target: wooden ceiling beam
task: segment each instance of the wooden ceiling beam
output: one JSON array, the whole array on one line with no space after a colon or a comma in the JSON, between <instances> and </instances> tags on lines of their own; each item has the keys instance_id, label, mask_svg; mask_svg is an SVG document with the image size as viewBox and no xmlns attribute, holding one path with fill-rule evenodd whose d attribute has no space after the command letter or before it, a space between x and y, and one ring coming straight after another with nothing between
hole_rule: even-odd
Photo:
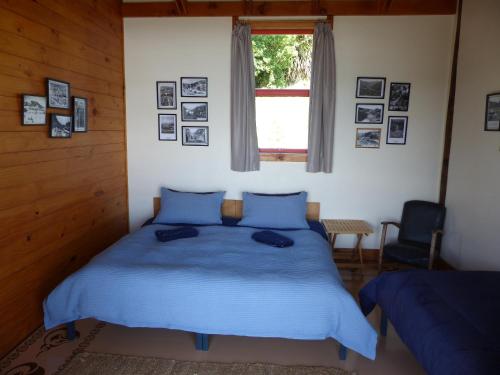
<instances>
[{"instance_id":1,"label":"wooden ceiling beam","mask_svg":"<svg viewBox=\"0 0 500 375\"><path fill-rule=\"evenodd\" d=\"M122 3L123 17L173 17L182 16L195 17L218 16L228 17L237 16L304 16L333 15L415 15L452 14L456 12L456 0L385 0L381 1L365 0L349 1L343 0L275 1L255 1L251 0L239 1L224 1L192 2L183 0L185 13L179 10L178 0L174 2Z\"/></svg>"}]
</instances>

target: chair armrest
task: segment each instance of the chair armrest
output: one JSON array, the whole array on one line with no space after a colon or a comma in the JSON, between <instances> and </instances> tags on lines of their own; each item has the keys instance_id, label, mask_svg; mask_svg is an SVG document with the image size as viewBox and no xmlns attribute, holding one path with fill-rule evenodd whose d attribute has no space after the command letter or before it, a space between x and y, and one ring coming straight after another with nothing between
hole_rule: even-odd
<instances>
[{"instance_id":1,"label":"chair armrest","mask_svg":"<svg viewBox=\"0 0 500 375\"><path fill-rule=\"evenodd\" d=\"M432 235L434 236L438 234L442 235L444 234L443 230L439 229L436 229L432 231Z\"/></svg>"},{"instance_id":2,"label":"chair armrest","mask_svg":"<svg viewBox=\"0 0 500 375\"><path fill-rule=\"evenodd\" d=\"M443 235L443 230L439 229L436 229L432 231L432 237L430 251L430 255L429 260L428 269L431 270L434 264L435 259L436 255L436 248L438 240L438 235Z\"/></svg>"},{"instance_id":3,"label":"chair armrest","mask_svg":"<svg viewBox=\"0 0 500 375\"><path fill-rule=\"evenodd\" d=\"M381 224L385 226L389 225L393 225L399 228L400 228L400 224L399 222L389 221L382 221Z\"/></svg>"}]
</instances>

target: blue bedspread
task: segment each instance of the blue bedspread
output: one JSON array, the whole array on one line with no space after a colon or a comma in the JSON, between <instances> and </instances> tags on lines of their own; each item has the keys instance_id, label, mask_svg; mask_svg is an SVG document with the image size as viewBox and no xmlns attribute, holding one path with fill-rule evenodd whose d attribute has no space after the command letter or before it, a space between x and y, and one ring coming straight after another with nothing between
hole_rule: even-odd
<instances>
[{"instance_id":1,"label":"blue bedspread","mask_svg":"<svg viewBox=\"0 0 500 375\"><path fill-rule=\"evenodd\" d=\"M496 374L500 373L500 281L500 272L430 271L419 270L385 273L368 283L360 292L360 300L363 311L368 314L378 303L399 335L428 373L438 375L465 375Z\"/></svg>"},{"instance_id":2,"label":"blue bedspread","mask_svg":"<svg viewBox=\"0 0 500 375\"><path fill-rule=\"evenodd\" d=\"M199 237L162 243L156 240L154 231L170 227L163 225L149 225L123 238L90 261L87 265L64 280L44 301L44 322L47 329L63 323L91 317L108 322L134 327L170 328L200 333L302 339L323 339L331 337L348 347L371 359L375 359L377 335L362 313L352 296L344 287L331 257L328 243L318 234L310 230L280 232L294 240L295 245L286 249L280 249L257 243L250 238L256 229L243 227L199 226Z\"/></svg>"}]
</instances>

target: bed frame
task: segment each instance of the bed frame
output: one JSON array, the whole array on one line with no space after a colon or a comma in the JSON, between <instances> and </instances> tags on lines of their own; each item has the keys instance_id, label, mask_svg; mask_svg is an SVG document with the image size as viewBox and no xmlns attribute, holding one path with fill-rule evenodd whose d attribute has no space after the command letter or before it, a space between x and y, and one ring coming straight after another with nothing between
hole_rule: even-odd
<instances>
[{"instance_id":1,"label":"bed frame","mask_svg":"<svg viewBox=\"0 0 500 375\"><path fill-rule=\"evenodd\" d=\"M243 204L242 200L231 200L227 199L223 201L222 210L222 215L235 218L242 218ZM320 217L320 202L308 202L306 216L308 220L314 220L319 221ZM209 334L195 333L195 349L201 351L208 351L209 343ZM75 322L67 323L67 337L70 341L76 338ZM156 216L160 209L161 197L154 197L153 202L154 216ZM347 356L347 348L340 344L339 353L339 357L341 360L345 360Z\"/></svg>"}]
</instances>

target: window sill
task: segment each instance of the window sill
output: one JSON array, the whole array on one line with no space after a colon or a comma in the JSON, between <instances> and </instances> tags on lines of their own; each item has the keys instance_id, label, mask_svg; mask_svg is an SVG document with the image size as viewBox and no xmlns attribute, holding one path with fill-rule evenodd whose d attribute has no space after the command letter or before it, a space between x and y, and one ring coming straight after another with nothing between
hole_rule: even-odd
<instances>
[{"instance_id":1,"label":"window sill","mask_svg":"<svg viewBox=\"0 0 500 375\"><path fill-rule=\"evenodd\" d=\"M307 160L307 154L303 153L260 153L260 161L286 162L306 162Z\"/></svg>"}]
</instances>

